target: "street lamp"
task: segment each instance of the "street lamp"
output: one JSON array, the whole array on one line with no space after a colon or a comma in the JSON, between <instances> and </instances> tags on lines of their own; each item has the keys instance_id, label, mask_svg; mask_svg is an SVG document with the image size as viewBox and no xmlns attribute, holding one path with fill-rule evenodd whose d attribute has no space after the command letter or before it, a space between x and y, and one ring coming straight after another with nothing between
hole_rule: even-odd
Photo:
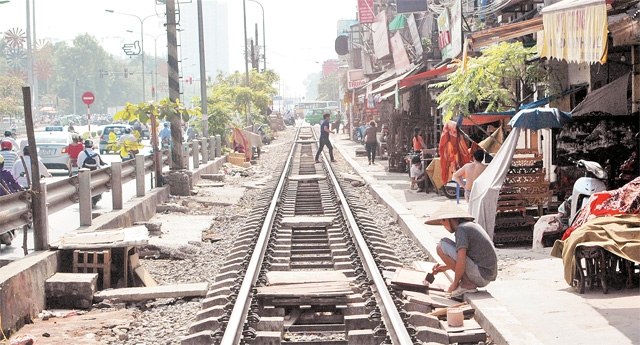
<instances>
[{"instance_id":1,"label":"street lamp","mask_svg":"<svg viewBox=\"0 0 640 345\"><path fill-rule=\"evenodd\" d=\"M106 9L105 11L109 13L119 14L123 15L130 16L137 18L140 22L141 32L141 45L142 67L142 86L143 92L142 94L143 98L143 102L146 102L146 97L145 74L145 67L144 44L144 27L143 25L145 20L152 17L154 17L157 15L150 15L143 18L133 14L118 12L111 10Z\"/></svg>"},{"instance_id":2,"label":"street lamp","mask_svg":"<svg viewBox=\"0 0 640 345\"><path fill-rule=\"evenodd\" d=\"M256 3L261 6L262 13L262 17L263 31L262 36L263 34L263 58L264 64L263 71L266 71L266 42L265 23L265 15L263 5L259 2L255 0L247 0Z\"/></svg>"},{"instance_id":3,"label":"street lamp","mask_svg":"<svg viewBox=\"0 0 640 345\"><path fill-rule=\"evenodd\" d=\"M155 36L150 34L144 34L145 36L149 36L153 38L154 40L154 72L152 80L154 89L155 91L154 100L157 100L158 89L157 76L158 69L157 58L157 39L161 36L166 36L166 33L161 33ZM126 32L133 33L135 32L131 30L126 30Z\"/></svg>"}]
</instances>

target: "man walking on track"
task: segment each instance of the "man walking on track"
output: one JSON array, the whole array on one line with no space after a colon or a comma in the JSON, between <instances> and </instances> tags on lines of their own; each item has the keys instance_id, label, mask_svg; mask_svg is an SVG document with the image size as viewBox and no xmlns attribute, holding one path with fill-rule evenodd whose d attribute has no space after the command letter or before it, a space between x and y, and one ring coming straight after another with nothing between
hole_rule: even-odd
<instances>
[{"instance_id":1,"label":"man walking on track","mask_svg":"<svg viewBox=\"0 0 640 345\"><path fill-rule=\"evenodd\" d=\"M320 132L321 131L318 150L315 156L315 162L319 164L319 157L325 145L329 148L329 153L331 162L335 162L333 154L333 148L331 143L329 139L329 134L336 133L330 129L330 122L329 124L330 117L330 113L325 113L323 117L323 121L321 124Z\"/></svg>"}]
</instances>

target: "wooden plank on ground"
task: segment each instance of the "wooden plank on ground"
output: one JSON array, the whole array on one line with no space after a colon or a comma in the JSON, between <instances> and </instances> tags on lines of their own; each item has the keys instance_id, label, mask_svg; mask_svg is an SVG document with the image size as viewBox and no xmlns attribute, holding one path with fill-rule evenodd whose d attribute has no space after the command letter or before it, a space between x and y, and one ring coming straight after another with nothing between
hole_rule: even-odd
<instances>
[{"instance_id":1,"label":"wooden plank on ground","mask_svg":"<svg viewBox=\"0 0 640 345\"><path fill-rule=\"evenodd\" d=\"M314 282L310 283L293 284L258 287L258 297L328 297L345 296L354 293L347 282Z\"/></svg>"},{"instance_id":2,"label":"wooden plank on ground","mask_svg":"<svg viewBox=\"0 0 640 345\"><path fill-rule=\"evenodd\" d=\"M319 216L294 216L292 217L283 217L280 226L284 228L294 228L314 227L332 226L335 217Z\"/></svg>"},{"instance_id":3,"label":"wooden plank on ground","mask_svg":"<svg viewBox=\"0 0 640 345\"><path fill-rule=\"evenodd\" d=\"M437 317L441 316L446 315L447 311L448 308L458 308L463 307L469 305L465 302L457 304L456 304L446 308L435 310L427 314L428 315L436 316Z\"/></svg>"},{"instance_id":4,"label":"wooden plank on ground","mask_svg":"<svg viewBox=\"0 0 640 345\"><path fill-rule=\"evenodd\" d=\"M208 283L191 283L189 284L182 284L166 285L151 287L138 287L115 289L101 291L93 296L96 300L112 299L118 298L123 301L139 301L162 298L205 297L208 290Z\"/></svg>"},{"instance_id":5,"label":"wooden plank on ground","mask_svg":"<svg viewBox=\"0 0 640 345\"><path fill-rule=\"evenodd\" d=\"M409 302L425 305L431 306L435 308L449 307L458 304L459 302L439 296L417 292L411 291L403 291L404 298L408 298Z\"/></svg>"},{"instance_id":6,"label":"wooden plank on ground","mask_svg":"<svg viewBox=\"0 0 640 345\"><path fill-rule=\"evenodd\" d=\"M158 286L158 285L145 268L144 266L140 266L136 268L135 267L134 271L136 275L140 278L145 287L149 287Z\"/></svg>"},{"instance_id":7,"label":"wooden plank on ground","mask_svg":"<svg viewBox=\"0 0 640 345\"><path fill-rule=\"evenodd\" d=\"M445 274L441 273L441 274L435 274L433 283L429 284L430 290L435 290L446 291L451 283ZM423 261L414 261L413 266L419 271L432 272L435 263Z\"/></svg>"},{"instance_id":8,"label":"wooden plank on ground","mask_svg":"<svg viewBox=\"0 0 640 345\"><path fill-rule=\"evenodd\" d=\"M350 280L344 273L335 271L324 271L320 274L316 271L272 271L267 273L267 282L269 286L304 283L325 282L350 282Z\"/></svg>"}]
</instances>

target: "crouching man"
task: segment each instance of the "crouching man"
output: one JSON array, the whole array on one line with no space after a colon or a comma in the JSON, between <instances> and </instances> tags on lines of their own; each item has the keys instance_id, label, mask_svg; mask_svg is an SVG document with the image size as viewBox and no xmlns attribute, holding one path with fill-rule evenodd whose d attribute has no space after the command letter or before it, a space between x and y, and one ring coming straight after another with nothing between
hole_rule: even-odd
<instances>
[{"instance_id":1,"label":"crouching man","mask_svg":"<svg viewBox=\"0 0 640 345\"><path fill-rule=\"evenodd\" d=\"M432 225L441 225L455 236L455 242L448 238L442 238L437 247L437 253L445 265L437 264L433 267L432 275L449 270L454 270L454 279L447 292L451 294L451 299L461 299L465 293L477 292L477 287L483 287L496 279L498 270L497 265L497 255L491 239L483 228L476 223L472 222L474 218L458 206L452 203L446 203L432 214L425 224Z\"/></svg>"}]
</instances>

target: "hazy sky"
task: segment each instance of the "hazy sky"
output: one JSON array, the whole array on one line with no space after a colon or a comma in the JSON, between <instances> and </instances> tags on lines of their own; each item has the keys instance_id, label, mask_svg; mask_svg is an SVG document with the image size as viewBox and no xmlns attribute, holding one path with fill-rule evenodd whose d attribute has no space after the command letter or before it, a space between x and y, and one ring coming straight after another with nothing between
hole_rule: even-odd
<instances>
[{"instance_id":1,"label":"hazy sky","mask_svg":"<svg viewBox=\"0 0 640 345\"><path fill-rule=\"evenodd\" d=\"M334 43L337 33L337 20L342 19L355 19L357 0L259 0L265 9L267 67L276 70L282 77L282 81L290 92L304 94L301 83L309 73L320 72L323 60L335 58ZM135 17L108 13L104 9L110 9L119 12L133 14L143 18L157 13L160 18L150 18L145 20L144 25L145 34L159 35L163 32L164 6L155 6L155 0L35 0L36 39L45 38L52 41L71 40L78 34L89 33L97 38L109 53L119 56L125 57L120 48L123 42L134 41L138 34L127 33L126 30L140 31L140 22ZM230 70L244 72L243 41L243 0L218 0L229 4L229 46ZM10 3L0 4L0 32L5 33L8 29L17 28L26 29L26 0L10 0ZM248 35L253 36L255 24L258 24L260 36L262 33L262 12L259 5L250 1L246 1ZM153 54L153 40L146 35L145 48L146 54ZM158 51L160 56L161 44L158 38Z\"/></svg>"}]
</instances>

